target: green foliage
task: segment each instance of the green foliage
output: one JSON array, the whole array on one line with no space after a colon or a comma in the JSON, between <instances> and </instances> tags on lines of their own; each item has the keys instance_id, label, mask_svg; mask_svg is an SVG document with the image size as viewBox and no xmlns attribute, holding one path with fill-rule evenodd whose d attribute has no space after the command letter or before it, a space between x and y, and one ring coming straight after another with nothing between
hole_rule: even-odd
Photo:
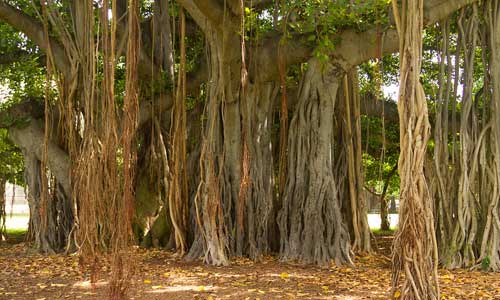
<instances>
[{"instance_id":1,"label":"green foliage","mask_svg":"<svg viewBox=\"0 0 500 300\"><path fill-rule=\"evenodd\" d=\"M23 157L20 151L8 138L8 134L6 129L0 129L0 177L5 178L10 182L15 182L19 184L23 185L24 180L23 175L24 166Z\"/></svg>"},{"instance_id":2,"label":"green foliage","mask_svg":"<svg viewBox=\"0 0 500 300\"><path fill-rule=\"evenodd\" d=\"M396 228L391 228L388 230L383 230L379 228L374 229L373 227L372 229L372 233L376 236L391 236L395 234Z\"/></svg>"},{"instance_id":3,"label":"green foliage","mask_svg":"<svg viewBox=\"0 0 500 300\"><path fill-rule=\"evenodd\" d=\"M257 10L247 7L245 9L245 40L256 40L264 34L271 31L273 28L273 21L272 14L274 13L274 9L267 10L263 11Z\"/></svg>"},{"instance_id":4,"label":"green foliage","mask_svg":"<svg viewBox=\"0 0 500 300\"><path fill-rule=\"evenodd\" d=\"M399 54L395 53L396 54L390 54L383 56L381 60L370 60L361 64L359 67L359 73L360 93L366 95L370 94L373 95L377 95L379 99L383 99L382 86L398 85L399 81Z\"/></svg>"},{"instance_id":5,"label":"green foliage","mask_svg":"<svg viewBox=\"0 0 500 300\"><path fill-rule=\"evenodd\" d=\"M484 271L488 271L490 267L491 261L490 257L488 256L486 256L483 260L482 258L481 265L481 269Z\"/></svg>"},{"instance_id":6,"label":"green foliage","mask_svg":"<svg viewBox=\"0 0 500 300\"><path fill-rule=\"evenodd\" d=\"M309 1L294 0L287 1L284 10L284 20L293 32L304 33L311 33L310 38L311 41L316 41L317 46L315 50L314 55L323 61L328 60L328 53L331 52L340 41L334 35L340 31L348 28L358 31L365 31L375 26L383 26L388 23L388 10L389 0L369 0L363 1L359 0L353 1L344 0L338 1Z\"/></svg>"},{"instance_id":7,"label":"green foliage","mask_svg":"<svg viewBox=\"0 0 500 300\"><path fill-rule=\"evenodd\" d=\"M382 155L383 142L382 129L382 119L378 117L374 117L363 115L361 119L362 131L362 141L364 153L362 157L365 177L365 184L375 189L376 193L381 193L383 189L384 183L391 173L393 167L397 164L399 155L399 128L398 124L393 124L386 122L385 135L385 151L383 159L381 161ZM399 177L397 173L390 178L387 194L396 196L399 192Z\"/></svg>"},{"instance_id":8,"label":"green foliage","mask_svg":"<svg viewBox=\"0 0 500 300\"><path fill-rule=\"evenodd\" d=\"M321 0L315 1L307 1L293 0L286 2L285 10L293 22L288 23L290 27L299 32L312 32L330 34L334 33L342 29L353 28L359 31L363 31L368 29L374 25L379 25L386 24L388 20L387 7L390 2L389 0L360 0L352 1L348 0L334 1L325 1Z\"/></svg>"},{"instance_id":9,"label":"green foliage","mask_svg":"<svg viewBox=\"0 0 500 300\"><path fill-rule=\"evenodd\" d=\"M386 121L384 125L382 116L371 116L363 115L361 118L363 152L363 162L365 178L365 184L373 189L378 193L382 193L385 182L392 172L393 168L397 164L399 155L399 124ZM396 54L391 54L383 57L379 60L371 60L364 63L359 66L359 79L361 98L367 101L385 101L386 106L396 104L390 99L385 99L383 93L383 86L388 86L397 84L399 80L399 56ZM390 196L399 194L399 177L397 171L390 179L387 192ZM384 134L385 136L385 151L382 153L384 146Z\"/></svg>"},{"instance_id":10,"label":"green foliage","mask_svg":"<svg viewBox=\"0 0 500 300\"><path fill-rule=\"evenodd\" d=\"M9 26L0 23L0 36L3 36L0 40L0 53L15 58L12 62L4 64L0 64L0 85L8 88L11 100L16 101L26 97L31 97L43 95L45 86L45 75L44 66L40 64L41 56L39 49L32 44L24 35L15 31Z\"/></svg>"}]
</instances>

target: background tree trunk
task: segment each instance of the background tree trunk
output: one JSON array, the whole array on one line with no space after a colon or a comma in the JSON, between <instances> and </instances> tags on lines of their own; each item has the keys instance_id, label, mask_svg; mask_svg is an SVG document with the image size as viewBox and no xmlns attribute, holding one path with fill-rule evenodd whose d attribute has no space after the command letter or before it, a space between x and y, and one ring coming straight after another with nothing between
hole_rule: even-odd
<instances>
[{"instance_id":1,"label":"background tree trunk","mask_svg":"<svg viewBox=\"0 0 500 300\"><path fill-rule=\"evenodd\" d=\"M389 187L389 183L392 178L397 171L398 167L397 163L391 170L386 179L383 188L382 193L380 196L380 211L381 223L380 228L381 230L386 231L390 230L389 211L387 195L388 187Z\"/></svg>"},{"instance_id":2,"label":"background tree trunk","mask_svg":"<svg viewBox=\"0 0 500 300\"><path fill-rule=\"evenodd\" d=\"M41 176L48 176L42 171L40 160L32 154L24 152L25 162L25 179L28 186L28 202L30 210L30 217L28 234L29 239L33 241L34 248L39 251L46 254L52 254L64 250L67 246L69 236L73 226L73 214L72 203L58 184L54 182L56 188L51 191L46 203L41 203Z\"/></svg>"},{"instance_id":3,"label":"background tree trunk","mask_svg":"<svg viewBox=\"0 0 500 300\"><path fill-rule=\"evenodd\" d=\"M5 241L6 237L6 207L6 199L5 195L7 179L0 177L0 243L4 241Z\"/></svg>"}]
</instances>

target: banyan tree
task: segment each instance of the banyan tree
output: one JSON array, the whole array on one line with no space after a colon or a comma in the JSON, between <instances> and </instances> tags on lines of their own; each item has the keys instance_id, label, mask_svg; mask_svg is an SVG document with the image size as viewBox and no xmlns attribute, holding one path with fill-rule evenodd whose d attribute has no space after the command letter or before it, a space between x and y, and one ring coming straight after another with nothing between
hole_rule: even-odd
<instances>
[{"instance_id":1,"label":"banyan tree","mask_svg":"<svg viewBox=\"0 0 500 300\"><path fill-rule=\"evenodd\" d=\"M321 265L352 265L354 254L371 251L364 186L361 115L377 115L377 104L361 105L358 65L399 51L401 84L398 100L401 154L399 161L401 222L394 249L394 286L400 288L399 272L418 286L402 283L402 295L408 299L437 299L437 283L429 282L438 262L447 267L483 267L500 270L499 176L500 172L500 115L496 112L500 104L500 2L496 0L343 1L189 0L18 1L0 0L0 20L5 31L24 38L24 45L2 38L2 65L22 64L27 56L31 67L42 73L45 81L34 93L20 94L15 103L1 112L0 124L23 153L31 216L30 231L35 247L42 252L79 251L85 262L96 268L98 253L112 253L117 275L123 269L129 244L174 248L187 259L201 259L213 265L228 265L234 256L245 256L258 261L265 254L276 253L281 260ZM433 30L439 38L432 55L439 63L437 90L428 90L420 81L426 30ZM123 287L123 278L116 278L117 296Z\"/></svg>"}]
</instances>

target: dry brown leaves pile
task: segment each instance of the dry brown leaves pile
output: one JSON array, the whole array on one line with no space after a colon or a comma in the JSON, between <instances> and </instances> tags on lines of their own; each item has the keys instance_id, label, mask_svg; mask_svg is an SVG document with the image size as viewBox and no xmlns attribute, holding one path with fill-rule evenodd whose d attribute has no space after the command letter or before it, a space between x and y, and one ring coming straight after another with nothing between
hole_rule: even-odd
<instances>
[{"instance_id":1,"label":"dry brown leaves pile","mask_svg":"<svg viewBox=\"0 0 500 300\"><path fill-rule=\"evenodd\" d=\"M382 253L356 258L356 268L346 268L332 267L324 269L279 263L273 257L266 257L262 263L255 263L246 259L235 259L229 267L213 267L198 263L183 263L170 251L134 249L132 257L138 265L128 293L130 298L138 300L171 299L290 299L387 299L390 287L390 260ZM108 262L103 262L100 279L93 288L89 282L89 274L83 273L78 264L78 256L43 256L29 252L24 243L19 244L4 244L0 246L0 299L24 300L81 299L106 299L108 291L107 282L109 267ZM458 270L454 271L440 270L439 278L442 289L442 299L500 299L500 274L476 271ZM385 242L386 248L390 241Z\"/></svg>"}]
</instances>

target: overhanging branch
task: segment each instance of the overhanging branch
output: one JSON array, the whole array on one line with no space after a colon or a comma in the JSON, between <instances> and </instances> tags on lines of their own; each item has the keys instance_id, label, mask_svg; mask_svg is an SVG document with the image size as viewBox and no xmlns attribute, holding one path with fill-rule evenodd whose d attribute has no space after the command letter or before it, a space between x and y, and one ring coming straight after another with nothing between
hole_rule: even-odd
<instances>
[{"instance_id":1,"label":"overhanging branch","mask_svg":"<svg viewBox=\"0 0 500 300\"><path fill-rule=\"evenodd\" d=\"M390 27L381 33L376 27L363 32L358 32L354 30L345 30L334 37L331 37L341 41L337 47L330 53L331 57L343 63L341 67L348 69L372 58L376 58L379 53L385 54L397 52L399 45L398 35L395 28ZM283 43L281 40L283 35L275 32L267 36L264 41L263 46L256 50L260 57L257 57L258 62L256 70L259 76L259 80L265 81L270 80L277 80L278 74L276 64L279 45L281 44L283 58L288 65L304 62L311 57L315 47L308 39L309 34L292 34L292 37ZM479 0L426 0L424 10L424 22L426 26L445 18L449 15L463 7ZM377 38L380 33L383 38L382 48L381 50Z\"/></svg>"},{"instance_id":2,"label":"overhanging branch","mask_svg":"<svg viewBox=\"0 0 500 300\"><path fill-rule=\"evenodd\" d=\"M395 28L392 27L381 33L375 28L369 30L361 33L357 33L351 30L345 31L341 36L341 43L338 49L334 52L345 60L351 66L355 66L369 59L377 57L377 53L387 54L397 52L399 47L399 39ZM479 0L427 0L424 4L424 26L427 26L445 18L454 12L465 6L478 1ZM377 43L377 34L382 34L383 39L382 46L380 50L381 45Z\"/></svg>"},{"instance_id":3,"label":"overhanging branch","mask_svg":"<svg viewBox=\"0 0 500 300\"><path fill-rule=\"evenodd\" d=\"M69 61L62 46L55 40L51 38L47 41L44 34L42 24L32 17L8 4L3 1L0 1L0 20L2 20L23 33L43 50L47 52L49 41L53 53L55 64L59 71L65 74L69 74Z\"/></svg>"},{"instance_id":4,"label":"overhanging branch","mask_svg":"<svg viewBox=\"0 0 500 300\"><path fill-rule=\"evenodd\" d=\"M239 25L239 21L236 15L233 14L232 11L226 11L223 6L218 1L214 0L177 0L178 3L185 8L201 29L206 33L209 28L208 25L210 25L214 28L220 28L220 26L229 27L234 27Z\"/></svg>"},{"instance_id":5,"label":"overhanging branch","mask_svg":"<svg viewBox=\"0 0 500 300\"><path fill-rule=\"evenodd\" d=\"M196 5L200 11L202 13L208 18L213 25L218 26L221 24L224 18L224 7L220 5L220 3L216 1L212 0L193 0Z\"/></svg>"}]
</instances>

